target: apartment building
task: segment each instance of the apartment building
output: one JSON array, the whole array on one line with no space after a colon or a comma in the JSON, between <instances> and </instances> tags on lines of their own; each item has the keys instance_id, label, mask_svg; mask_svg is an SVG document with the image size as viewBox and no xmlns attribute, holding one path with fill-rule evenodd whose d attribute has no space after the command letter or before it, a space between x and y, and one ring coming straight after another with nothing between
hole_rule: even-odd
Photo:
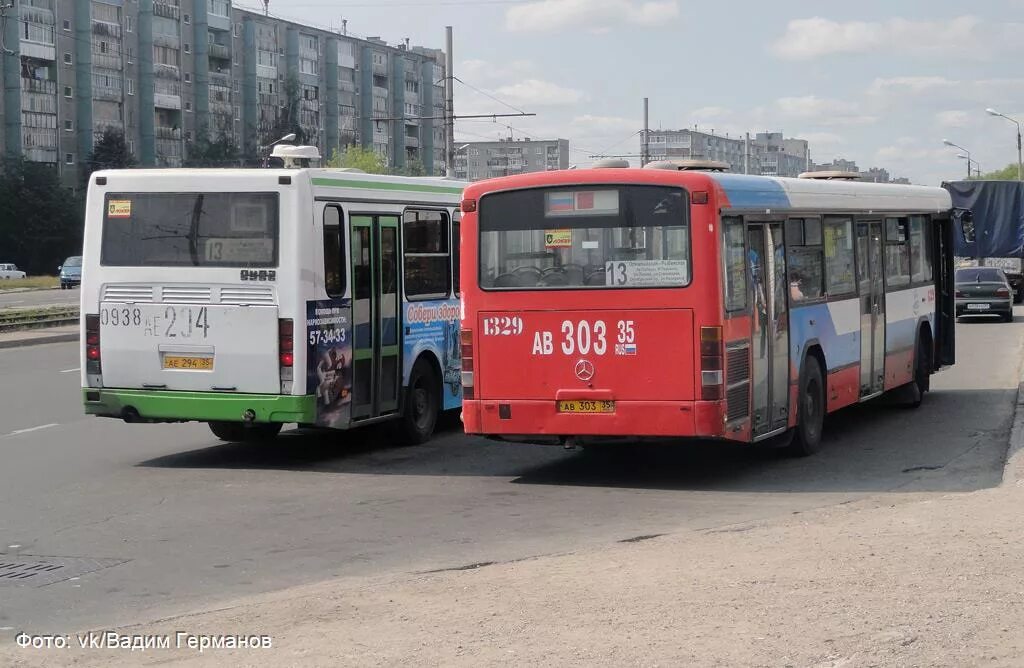
<instances>
[{"instance_id":1,"label":"apartment building","mask_svg":"<svg viewBox=\"0 0 1024 668\"><path fill-rule=\"evenodd\" d=\"M443 108L444 54L439 50L349 36L346 30L330 31L272 17L232 5L231 0L15 0L5 27L4 42L13 53L3 53L0 151L58 167L68 185L74 185L98 138L109 128L123 133L129 150L142 166L182 166L197 137L229 138L248 161L255 161L294 119L305 143L317 145L325 157L354 143L378 151L395 170L418 164L428 173L444 173L444 139Z\"/></svg>"},{"instance_id":2,"label":"apartment building","mask_svg":"<svg viewBox=\"0 0 1024 668\"><path fill-rule=\"evenodd\" d=\"M472 142L456 147L454 174L455 178L466 180L478 180L508 175L551 170L565 169L569 168L569 141L565 139L537 140L528 138L518 139L509 138L491 142Z\"/></svg>"},{"instance_id":3,"label":"apartment building","mask_svg":"<svg viewBox=\"0 0 1024 668\"><path fill-rule=\"evenodd\" d=\"M695 130L683 129L679 130L652 130L648 132L650 157L652 161L670 159L692 159L717 161L727 163L731 172L794 177L807 170L809 162L809 144L805 139L785 139L781 133L758 133L747 142L746 137L731 137Z\"/></svg>"}]
</instances>

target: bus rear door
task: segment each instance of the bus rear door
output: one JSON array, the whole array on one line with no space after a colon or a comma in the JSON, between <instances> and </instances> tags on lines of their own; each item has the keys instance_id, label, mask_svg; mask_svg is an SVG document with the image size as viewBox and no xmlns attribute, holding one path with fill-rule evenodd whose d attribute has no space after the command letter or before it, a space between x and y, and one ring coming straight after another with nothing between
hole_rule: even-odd
<instances>
[{"instance_id":1,"label":"bus rear door","mask_svg":"<svg viewBox=\"0 0 1024 668\"><path fill-rule=\"evenodd\" d=\"M753 385L752 391L753 409L753 434L755 438L785 429L788 425L789 407L789 340L786 262L782 223L752 223L748 228L748 259L751 278L753 312L752 335Z\"/></svg>"}]
</instances>

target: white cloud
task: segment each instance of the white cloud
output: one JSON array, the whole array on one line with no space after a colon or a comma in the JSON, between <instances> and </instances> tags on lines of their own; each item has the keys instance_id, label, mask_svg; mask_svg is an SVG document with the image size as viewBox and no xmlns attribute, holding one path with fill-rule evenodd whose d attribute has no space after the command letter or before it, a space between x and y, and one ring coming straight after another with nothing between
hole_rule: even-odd
<instances>
[{"instance_id":1,"label":"white cloud","mask_svg":"<svg viewBox=\"0 0 1024 668\"><path fill-rule=\"evenodd\" d=\"M879 95L891 92L907 92L918 94L928 91L948 89L958 86L960 82L937 76L905 76L889 78L877 78L873 81L868 90L870 94Z\"/></svg>"},{"instance_id":2,"label":"white cloud","mask_svg":"<svg viewBox=\"0 0 1024 668\"><path fill-rule=\"evenodd\" d=\"M537 69L532 61L526 60L504 61L496 63L479 59L470 59L456 64L455 75L470 84L480 86L489 82L505 81L524 78L535 74Z\"/></svg>"},{"instance_id":3,"label":"white cloud","mask_svg":"<svg viewBox=\"0 0 1024 668\"><path fill-rule=\"evenodd\" d=\"M988 23L975 16L966 15L946 20L918 21L896 18L881 22L850 21L844 22L818 17L790 21L783 36L772 45L773 52L780 57L793 60L807 60L833 54L874 54L890 57L901 52L929 55L943 54L956 57L991 58L996 51L1020 49L1019 32L1022 24L1006 23Z\"/></svg>"},{"instance_id":4,"label":"white cloud","mask_svg":"<svg viewBox=\"0 0 1024 668\"><path fill-rule=\"evenodd\" d=\"M963 128L976 123L979 119L979 114L975 112L971 112L960 110L948 110L946 111L938 112L935 116L937 124L942 127L951 128Z\"/></svg>"},{"instance_id":5,"label":"white cloud","mask_svg":"<svg viewBox=\"0 0 1024 668\"><path fill-rule=\"evenodd\" d=\"M507 9L506 26L510 31L537 32L553 31L568 28L586 28L602 33L622 23L656 27L679 16L679 6L677 0L539 0Z\"/></svg>"},{"instance_id":6,"label":"white cloud","mask_svg":"<svg viewBox=\"0 0 1024 668\"><path fill-rule=\"evenodd\" d=\"M639 131L641 124L640 120L614 116L604 116L586 114L572 118L569 125L573 132L590 136L617 135Z\"/></svg>"},{"instance_id":7,"label":"white cloud","mask_svg":"<svg viewBox=\"0 0 1024 668\"><path fill-rule=\"evenodd\" d=\"M583 92L575 89L564 87L554 83L538 79L528 79L500 87L495 90L496 96L512 105L521 107L534 106L564 106L576 104L585 100L586 96Z\"/></svg>"},{"instance_id":8,"label":"white cloud","mask_svg":"<svg viewBox=\"0 0 1024 668\"><path fill-rule=\"evenodd\" d=\"M855 104L844 101L820 97L812 95L794 97L784 97L776 101L776 109L782 116L806 122L825 126L848 125L863 125L875 122L877 117L861 113Z\"/></svg>"}]
</instances>

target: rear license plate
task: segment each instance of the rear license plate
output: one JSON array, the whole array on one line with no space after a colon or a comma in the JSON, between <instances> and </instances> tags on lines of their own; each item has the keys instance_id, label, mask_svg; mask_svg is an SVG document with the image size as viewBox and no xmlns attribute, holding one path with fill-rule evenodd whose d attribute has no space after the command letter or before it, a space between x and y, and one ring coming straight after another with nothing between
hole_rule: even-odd
<instances>
[{"instance_id":1,"label":"rear license plate","mask_svg":"<svg viewBox=\"0 0 1024 668\"><path fill-rule=\"evenodd\" d=\"M615 413L615 402L603 400L596 401L584 400L564 400L558 402L558 411L566 413L598 414L601 413Z\"/></svg>"},{"instance_id":2,"label":"rear license plate","mask_svg":"<svg viewBox=\"0 0 1024 668\"><path fill-rule=\"evenodd\" d=\"M213 370L213 357L173 356L164 356L163 361L163 369L192 370Z\"/></svg>"},{"instance_id":3,"label":"rear license plate","mask_svg":"<svg viewBox=\"0 0 1024 668\"><path fill-rule=\"evenodd\" d=\"M968 310L986 310L990 309L990 304L968 304L967 307Z\"/></svg>"}]
</instances>

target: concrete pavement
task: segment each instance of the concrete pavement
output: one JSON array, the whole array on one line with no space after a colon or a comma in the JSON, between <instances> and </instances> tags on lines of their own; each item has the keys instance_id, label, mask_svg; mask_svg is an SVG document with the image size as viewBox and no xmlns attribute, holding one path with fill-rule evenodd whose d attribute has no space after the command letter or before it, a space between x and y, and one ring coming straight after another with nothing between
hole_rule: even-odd
<instances>
[{"instance_id":1,"label":"concrete pavement","mask_svg":"<svg viewBox=\"0 0 1024 668\"><path fill-rule=\"evenodd\" d=\"M0 626L37 633L108 627L216 606L225 600L338 577L383 577L592 549L653 534L685 535L852 503L899 504L946 494L991 488L999 484L1016 394L1024 325L978 322L959 326L959 365L933 378L934 391L918 411L872 405L847 410L828 421L825 449L815 457L793 461L759 449L714 445L585 452L490 443L448 431L428 445L415 448L394 447L384 429L338 434L288 434L273 445L219 445L201 425L131 425L81 416L76 344L44 345L0 353L0 456L0 545L20 544L24 553L109 561L77 578L37 588L0 586Z\"/></svg>"}]
</instances>

